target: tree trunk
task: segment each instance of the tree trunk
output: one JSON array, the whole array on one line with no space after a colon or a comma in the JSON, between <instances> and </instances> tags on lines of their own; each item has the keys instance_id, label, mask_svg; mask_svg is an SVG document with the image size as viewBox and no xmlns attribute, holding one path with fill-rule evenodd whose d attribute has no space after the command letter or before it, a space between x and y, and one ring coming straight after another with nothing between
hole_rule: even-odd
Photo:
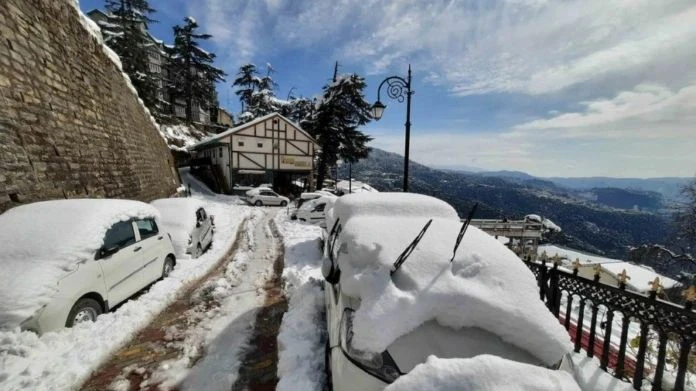
<instances>
[{"instance_id":1,"label":"tree trunk","mask_svg":"<svg viewBox=\"0 0 696 391\"><path fill-rule=\"evenodd\" d=\"M323 183L326 176L328 166L325 157L324 159L324 155L323 151L320 155L318 164L317 169L317 178L316 189L320 189L324 187Z\"/></svg>"}]
</instances>

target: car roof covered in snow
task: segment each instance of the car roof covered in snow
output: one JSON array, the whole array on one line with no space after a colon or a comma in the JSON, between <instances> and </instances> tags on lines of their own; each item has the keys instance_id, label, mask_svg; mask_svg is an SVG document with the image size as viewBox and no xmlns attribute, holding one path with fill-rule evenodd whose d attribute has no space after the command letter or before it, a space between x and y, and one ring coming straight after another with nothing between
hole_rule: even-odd
<instances>
[{"instance_id":1,"label":"car roof covered in snow","mask_svg":"<svg viewBox=\"0 0 696 391\"><path fill-rule=\"evenodd\" d=\"M504 340L530 353L548 365L556 363L569 348L569 336L539 298L536 281L532 273L517 256L491 236L473 226L469 227L454 260L450 263L455 242L462 224L453 208L443 201L422 195L397 193L362 193L339 197L327 218L327 227L333 227L336 220L340 218L341 230L334 250L341 272L340 282L343 294L360 299L354 322L354 345L359 349L383 352L393 341L432 319L442 325L455 328L478 327L498 335ZM395 261L432 217L433 222L414 251L392 278L390 274Z\"/></svg>"},{"instance_id":2,"label":"car roof covered in snow","mask_svg":"<svg viewBox=\"0 0 696 391\"><path fill-rule=\"evenodd\" d=\"M159 217L159 212L152 206L139 201L106 199L72 199L39 202L15 207L0 215L0 267L3 271L0 277L0 326L22 321L32 315L34 311L50 301L57 288L56 282L67 273L75 269L78 262L87 259L94 259L95 253L102 245L106 231L115 223L135 218Z\"/></svg>"}]
</instances>

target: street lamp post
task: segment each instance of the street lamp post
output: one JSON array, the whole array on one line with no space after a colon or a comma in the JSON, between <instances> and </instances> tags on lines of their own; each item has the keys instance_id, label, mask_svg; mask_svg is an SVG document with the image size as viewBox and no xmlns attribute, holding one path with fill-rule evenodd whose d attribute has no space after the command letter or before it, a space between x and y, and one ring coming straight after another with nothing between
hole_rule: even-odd
<instances>
[{"instance_id":1,"label":"street lamp post","mask_svg":"<svg viewBox=\"0 0 696 391\"><path fill-rule=\"evenodd\" d=\"M411 68L409 64L406 80L399 76L390 76L383 80L378 87L377 100L372 107L372 115L375 120L380 120L386 107L380 100L380 94L382 86L387 82L387 95L392 99L402 102L406 99L407 108L406 109L405 136L404 171L403 184L403 191L408 192L409 159L410 139L410 129L411 97L414 93L411 89Z\"/></svg>"}]
</instances>

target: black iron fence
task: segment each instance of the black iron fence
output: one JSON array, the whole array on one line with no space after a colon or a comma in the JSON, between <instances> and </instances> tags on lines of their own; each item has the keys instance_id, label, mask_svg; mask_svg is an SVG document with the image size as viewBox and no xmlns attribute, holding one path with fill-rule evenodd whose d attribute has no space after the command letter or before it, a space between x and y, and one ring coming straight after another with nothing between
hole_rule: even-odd
<instances>
[{"instance_id":1,"label":"black iron fence","mask_svg":"<svg viewBox=\"0 0 696 391\"><path fill-rule=\"evenodd\" d=\"M660 300L657 296L660 281L655 281L648 295L626 291L625 273L617 288L600 283L598 274L591 280L578 276L576 267L572 273L558 269L558 263L550 264L525 261L536 277L539 284L539 296L569 332L575 344L574 351L586 350L588 357L599 357L601 368L616 377L631 382L637 391L647 382L652 384L651 390L672 389L678 391L684 390L686 382L696 382L696 313L694 309L695 291L693 286L684 292L686 305L682 306ZM588 315L590 320L586 325Z\"/></svg>"}]
</instances>

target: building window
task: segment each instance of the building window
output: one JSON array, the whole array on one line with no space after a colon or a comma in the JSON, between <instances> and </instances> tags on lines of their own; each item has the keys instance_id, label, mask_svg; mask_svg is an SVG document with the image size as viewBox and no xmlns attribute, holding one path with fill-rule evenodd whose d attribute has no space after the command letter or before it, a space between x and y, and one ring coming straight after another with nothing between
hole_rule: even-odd
<instances>
[{"instance_id":1,"label":"building window","mask_svg":"<svg viewBox=\"0 0 696 391\"><path fill-rule=\"evenodd\" d=\"M219 157L223 157L223 150L221 146L219 149Z\"/></svg>"},{"instance_id":2,"label":"building window","mask_svg":"<svg viewBox=\"0 0 696 391\"><path fill-rule=\"evenodd\" d=\"M244 141L239 141L238 144L238 146L243 147L244 145Z\"/></svg>"},{"instance_id":3,"label":"building window","mask_svg":"<svg viewBox=\"0 0 696 391\"><path fill-rule=\"evenodd\" d=\"M263 148L263 143L257 143L257 147L259 148Z\"/></svg>"}]
</instances>

